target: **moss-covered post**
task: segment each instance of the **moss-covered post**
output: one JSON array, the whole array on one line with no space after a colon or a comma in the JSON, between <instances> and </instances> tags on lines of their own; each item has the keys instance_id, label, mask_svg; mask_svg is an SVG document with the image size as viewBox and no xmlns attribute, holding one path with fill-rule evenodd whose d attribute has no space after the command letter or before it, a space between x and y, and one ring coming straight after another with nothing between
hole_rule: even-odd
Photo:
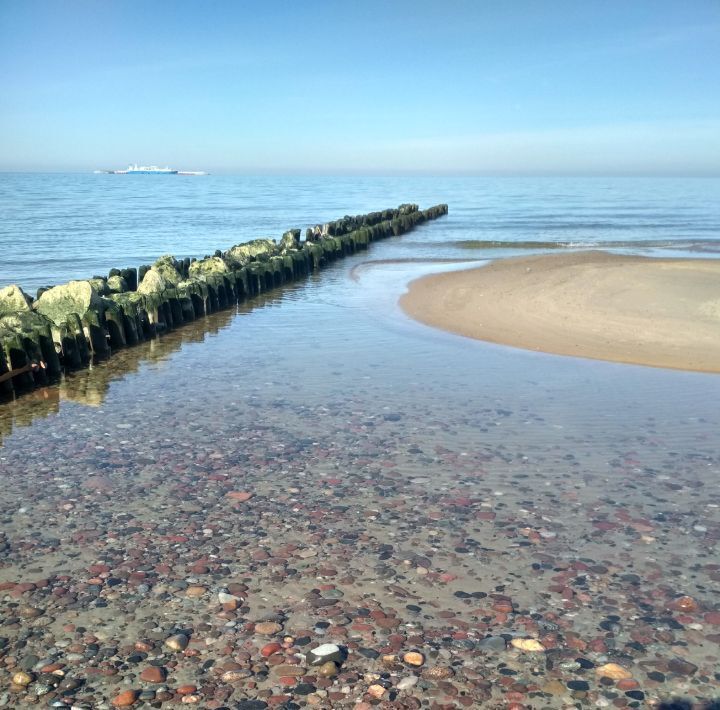
<instances>
[{"instance_id":1,"label":"moss-covered post","mask_svg":"<svg viewBox=\"0 0 720 710\"><path fill-rule=\"evenodd\" d=\"M436 205L423 211L414 204L405 204L395 208L361 215L349 216L307 229L305 243L300 243L300 229L288 229L280 240L260 239L237 245L200 260L186 258L179 260L171 255L162 256L151 266L110 270L108 277L98 277L40 289L35 302L14 285L0 290L0 374L33 361L45 361L46 369L34 375L22 372L17 387L29 386L31 380L38 385L61 373L62 367L78 368L90 361L90 355L103 356L113 350L154 337L157 333L218 310L227 308L241 300L306 276L339 258L367 248L370 242L406 232L428 220L447 214L447 205ZM10 382L1 391L12 391L14 383Z\"/></svg>"}]
</instances>

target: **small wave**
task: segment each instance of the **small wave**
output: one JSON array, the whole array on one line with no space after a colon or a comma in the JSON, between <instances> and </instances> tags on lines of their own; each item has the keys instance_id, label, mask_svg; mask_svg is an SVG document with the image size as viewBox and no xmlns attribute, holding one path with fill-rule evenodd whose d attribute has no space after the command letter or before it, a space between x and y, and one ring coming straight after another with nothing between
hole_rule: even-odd
<instances>
[{"instance_id":1,"label":"small wave","mask_svg":"<svg viewBox=\"0 0 720 710\"><path fill-rule=\"evenodd\" d=\"M517 241L495 240L459 240L449 243L454 247L471 250L494 249L578 249L613 248L628 248L669 249L691 251L707 253L720 253L720 240L703 241L683 239L675 239L673 240L634 240L612 241L596 240L566 241L552 241L530 240Z\"/></svg>"},{"instance_id":2,"label":"small wave","mask_svg":"<svg viewBox=\"0 0 720 710\"><path fill-rule=\"evenodd\" d=\"M382 265L411 264L451 264L466 263L476 261L486 261L481 259L432 258L395 258L391 259L377 259L364 261L352 267L349 274L351 280L359 283L360 277L360 273L367 268Z\"/></svg>"}]
</instances>

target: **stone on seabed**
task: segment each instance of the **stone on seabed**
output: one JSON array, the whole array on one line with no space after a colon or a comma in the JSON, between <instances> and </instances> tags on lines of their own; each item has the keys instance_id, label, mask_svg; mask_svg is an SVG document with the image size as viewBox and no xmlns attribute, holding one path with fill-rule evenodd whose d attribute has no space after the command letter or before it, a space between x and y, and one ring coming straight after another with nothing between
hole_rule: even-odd
<instances>
[{"instance_id":1,"label":"stone on seabed","mask_svg":"<svg viewBox=\"0 0 720 710\"><path fill-rule=\"evenodd\" d=\"M178 652L183 651L188 645L189 641L188 637L183 634L177 634L170 637L165 641L165 645L172 650Z\"/></svg>"},{"instance_id":2,"label":"stone on seabed","mask_svg":"<svg viewBox=\"0 0 720 710\"><path fill-rule=\"evenodd\" d=\"M279 623L270 621L263 621L255 624L254 629L256 633L264 635L273 635L278 633L282 631L282 627Z\"/></svg>"},{"instance_id":3,"label":"stone on seabed","mask_svg":"<svg viewBox=\"0 0 720 710\"><path fill-rule=\"evenodd\" d=\"M327 661L320 666L317 670L317 674L323 677L332 677L336 675L338 671L336 663L332 661Z\"/></svg>"},{"instance_id":4,"label":"stone on seabed","mask_svg":"<svg viewBox=\"0 0 720 710\"><path fill-rule=\"evenodd\" d=\"M12 683L19 686L26 686L30 684L33 680L33 676L27 672L21 671L16 673L12 677Z\"/></svg>"},{"instance_id":5,"label":"stone on seabed","mask_svg":"<svg viewBox=\"0 0 720 710\"><path fill-rule=\"evenodd\" d=\"M309 663L314 666L323 664L331 660L338 665L343 663L347 655L342 648L335 644L327 643L319 646L309 651L307 658Z\"/></svg>"},{"instance_id":6,"label":"stone on seabed","mask_svg":"<svg viewBox=\"0 0 720 710\"><path fill-rule=\"evenodd\" d=\"M115 707L130 707L135 704L139 694L138 691L132 690L127 690L122 692L113 699L112 704Z\"/></svg>"},{"instance_id":7,"label":"stone on seabed","mask_svg":"<svg viewBox=\"0 0 720 710\"><path fill-rule=\"evenodd\" d=\"M617 664L613 663L608 663L597 668L596 669L596 674L601 677L607 677L616 680L627 679L632 677L632 674L628 670Z\"/></svg>"},{"instance_id":8,"label":"stone on seabed","mask_svg":"<svg viewBox=\"0 0 720 710\"><path fill-rule=\"evenodd\" d=\"M425 663L425 658L423 654L418 652L411 651L404 654L403 658L404 662L410 665L415 666L421 666Z\"/></svg>"},{"instance_id":9,"label":"stone on seabed","mask_svg":"<svg viewBox=\"0 0 720 710\"><path fill-rule=\"evenodd\" d=\"M142 681L153 683L164 683L167 677L167 674L163 666L151 666L142 671L140 677Z\"/></svg>"},{"instance_id":10,"label":"stone on seabed","mask_svg":"<svg viewBox=\"0 0 720 710\"><path fill-rule=\"evenodd\" d=\"M513 647L526 652L541 652L545 651L545 647L538 641L534 639L512 639L511 644Z\"/></svg>"},{"instance_id":11,"label":"stone on seabed","mask_svg":"<svg viewBox=\"0 0 720 710\"><path fill-rule=\"evenodd\" d=\"M415 686L419 682L419 678L416 676L406 676L398 681L396 688L399 690L407 690Z\"/></svg>"}]
</instances>

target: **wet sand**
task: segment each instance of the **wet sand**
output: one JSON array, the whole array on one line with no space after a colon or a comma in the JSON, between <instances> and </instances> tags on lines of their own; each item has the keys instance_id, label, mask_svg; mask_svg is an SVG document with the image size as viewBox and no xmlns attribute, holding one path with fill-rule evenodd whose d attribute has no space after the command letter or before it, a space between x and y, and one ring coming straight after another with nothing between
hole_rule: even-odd
<instances>
[{"instance_id":1,"label":"wet sand","mask_svg":"<svg viewBox=\"0 0 720 710\"><path fill-rule=\"evenodd\" d=\"M550 353L669 368L720 373L720 260L646 258L593 251L559 255L543 255L500 260L478 269L428 276L414 282L399 302L407 314L426 324L480 340Z\"/></svg>"}]
</instances>

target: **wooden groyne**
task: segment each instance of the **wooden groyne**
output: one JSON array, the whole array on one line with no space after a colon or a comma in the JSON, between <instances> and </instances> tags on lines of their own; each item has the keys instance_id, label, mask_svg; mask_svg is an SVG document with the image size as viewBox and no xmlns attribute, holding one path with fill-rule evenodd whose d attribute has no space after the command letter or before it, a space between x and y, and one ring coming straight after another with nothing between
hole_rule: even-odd
<instances>
[{"instance_id":1,"label":"wooden groyne","mask_svg":"<svg viewBox=\"0 0 720 710\"><path fill-rule=\"evenodd\" d=\"M289 282L304 278L339 258L366 249L372 241L406 233L422 222L447 214L448 208L444 203L422 211L416 204L403 204L397 208L344 218L308 229L303 241L299 228L286 231L280 240L258 239L237 245L204 258L179 260L170 255L162 256L153 264L137 268L112 269L108 276L70 282L39 291L35 300L15 284L0 290L0 398L48 384L66 371L86 367L93 359L107 357L114 351L157 336L168 330L243 301Z\"/></svg>"}]
</instances>

